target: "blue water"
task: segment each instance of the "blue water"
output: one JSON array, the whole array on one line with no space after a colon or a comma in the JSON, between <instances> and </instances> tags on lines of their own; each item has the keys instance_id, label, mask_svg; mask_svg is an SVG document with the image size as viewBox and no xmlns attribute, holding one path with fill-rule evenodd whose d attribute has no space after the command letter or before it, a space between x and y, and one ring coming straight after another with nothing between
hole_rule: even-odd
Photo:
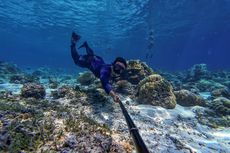
<instances>
[{"instance_id":1,"label":"blue water","mask_svg":"<svg viewBox=\"0 0 230 153\"><path fill-rule=\"evenodd\" d=\"M71 58L69 49L70 43L70 34L74 30L82 36L82 41L87 40L97 54L101 56L108 62L112 62L116 56L123 56L127 59L140 59L144 61L154 69L177 70L184 70L190 68L193 64L202 63L206 63L209 69L229 69L230 67L230 0L86 0L0 0L0 60L13 62L22 67L38 67L42 66L53 67L59 67L67 69L74 69L76 68ZM146 58L146 54L151 55L151 58ZM84 53L84 49L79 52Z\"/></svg>"}]
</instances>

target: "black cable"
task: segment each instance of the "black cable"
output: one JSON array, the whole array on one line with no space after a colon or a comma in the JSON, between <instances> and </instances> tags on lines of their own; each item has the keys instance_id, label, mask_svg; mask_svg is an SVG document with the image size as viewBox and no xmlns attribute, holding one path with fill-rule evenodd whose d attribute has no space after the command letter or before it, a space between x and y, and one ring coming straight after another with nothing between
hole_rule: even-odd
<instances>
[{"instance_id":1,"label":"black cable","mask_svg":"<svg viewBox=\"0 0 230 153\"><path fill-rule=\"evenodd\" d=\"M141 136L140 135L138 130L136 126L129 115L126 109L120 100L119 99L119 104L122 110L124 116L126 120L126 122L128 126L130 134L132 137L135 144L136 149L138 153L149 153L149 152Z\"/></svg>"}]
</instances>

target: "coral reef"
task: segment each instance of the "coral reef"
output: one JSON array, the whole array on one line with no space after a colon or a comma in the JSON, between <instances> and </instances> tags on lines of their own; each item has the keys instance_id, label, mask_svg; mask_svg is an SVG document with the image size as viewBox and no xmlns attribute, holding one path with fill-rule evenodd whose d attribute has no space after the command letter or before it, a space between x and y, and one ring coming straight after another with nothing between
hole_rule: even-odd
<instances>
[{"instance_id":1,"label":"coral reef","mask_svg":"<svg viewBox=\"0 0 230 153\"><path fill-rule=\"evenodd\" d=\"M212 97L216 98L219 97L224 97L230 99L230 92L228 88L219 88L221 89L216 89L211 92Z\"/></svg>"},{"instance_id":2,"label":"coral reef","mask_svg":"<svg viewBox=\"0 0 230 153\"><path fill-rule=\"evenodd\" d=\"M39 83L39 78L32 75L20 74L16 75L13 75L10 77L10 81L8 82L12 83L21 84L33 82L35 83Z\"/></svg>"},{"instance_id":3,"label":"coral reef","mask_svg":"<svg viewBox=\"0 0 230 153\"><path fill-rule=\"evenodd\" d=\"M56 90L52 91L51 94L51 95L54 99L63 98L65 97L69 99L73 98L84 97L85 95L85 93L79 89L74 90L72 87L65 85L62 86Z\"/></svg>"},{"instance_id":4,"label":"coral reef","mask_svg":"<svg viewBox=\"0 0 230 153\"><path fill-rule=\"evenodd\" d=\"M33 97L38 99L43 98L45 97L46 93L45 89L42 85L34 83L27 83L25 84L24 84L21 90L21 96L25 98Z\"/></svg>"},{"instance_id":5,"label":"coral reef","mask_svg":"<svg viewBox=\"0 0 230 153\"><path fill-rule=\"evenodd\" d=\"M189 73L187 75L186 80L193 81L199 80L201 79L205 79L209 78L210 74L209 76L209 71L207 69L207 65L205 64L195 64L189 71Z\"/></svg>"},{"instance_id":6,"label":"coral reef","mask_svg":"<svg viewBox=\"0 0 230 153\"><path fill-rule=\"evenodd\" d=\"M230 117L229 115L225 116L224 116L218 112L215 111L217 110L211 109L199 108L193 111L196 113L196 117L199 123L202 123L200 124L205 125L212 128L217 128L230 127Z\"/></svg>"},{"instance_id":7,"label":"coral reef","mask_svg":"<svg viewBox=\"0 0 230 153\"><path fill-rule=\"evenodd\" d=\"M200 80L197 82L196 82L195 86L201 91L210 91L210 92L217 89L226 88L225 86L220 83L216 82L212 80L206 80L202 79Z\"/></svg>"},{"instance_id":8,"label":"coral reef","mask_svg":"<svg viewBox=\"0 0 230 153\"><path fill-rule=\"evenodd\" d=\"M219 97L215 99L211 102L210 107L216 111L216 113L224 115L230 115L230 100L226 98L222 97Z\"/></svg>"},{"instance_id":9,"label":"coral reef","mask_svg":"<svg viewBox=\"0 0 230 153\"><path fill-rule=\"evenodd\" d=\"M198 105L201 106L205 106L205 100L201 97L187 90L178 90L180 91L175 91L174 94L175 94L177 103L181 105L182 106L186 106L186 107L190 106L194 106Z\"/></svg>"},{"instance_id":10,"label":"coral reef","mask_svg":"<svg viewBox=\"0 0 230 153\"><path fill-rule=\"evenodd\" d=\"M108 96L104 90L100 88L94 88L87 90L88 92L87 91L87 96L89 101L92 101L96 103L96 102L100 102L100 103L108 101Z\"/></svg>"},{"instance_id":11,"label":"coral reef","mask_svg":"<svg viewBox=\"0 0 230 153\"><path fill-rule=\"evenodd\" d=\"M127 95L132 95L133 94L135 90L133 85L129 82L126 80L120 80L118 81L117 81L114 87L115 91L119 93L121 93Z\"/></svg>"},{"instance_id":12,"label":"coral reef","mask_svg":"<svg viewBox=\"0 0 230 153\"><path fill-rule=\"evenodd\" d=\"M6 74L4 75L11 74L16 74L21 72L21 71L15 64L11 64L6 62L0 62L0 74Z\"/></svg>"},{"instance_id":13,"label":"coral reef","mask_svg":"<svg viewBox=\"0 0 230 153\"><path fill-rule=\"evenodd\" d=\"M55 103L55 105L47 101L27 99L22 102L0 101L0 150L7 152L67 152L65 151L74 152L80 151L83 152L111 152L111 153L115 150L119 152L126 152L125 148L114 140L111 135L112 131L107 127L98 123L94 120L86 116L83 112L76 109L65 106L60 103Z\"/></svg>"},{"instance_id":14,"label":"coral reef","mask_svg":"<svg viewBox=\"0 0 230 153\"><path fill-rule=\"evenodd\" d=\"M159 75L155 74L149 76L144 79L139 83L137 88L138 92L137 93L139 102L145 104L150 104L156 106L162 106L162 107L170 109L175 108L176 104L176 100L172 87L169 82L164 79Z\"/></svg>"},{"instance_id":15,"label":"coral reef","mask_svg":"<svg viewBox=\"0 0 230 153\"><path fill-rule=\"evenodd\" d=\"M116 152L123 153L132 153L135 149L134 144L131 139L127 126L118 104L113 102L112 98L103 90L100 80L95 78L88 72L84 72L82 80L77 85L75 74L64 73L64 71L59 69L40 68L36 70L30 69L24 71L12 64L0 62L0 152L93 152L97 153L104 152L112 153ZM230 125L229 102L229 84L230 72L226 71L208 72L206 66L195 66L188 72L181 72L171 73L158 71L159 75L141 61L137 60L128 61L128 73L124 74L113 81L113 89L117 92L139 130L142 137L151 152L228 152L230 137L226 134L229 130ZM177 100L179 105L175 105Z\"/></svg>"},{"instance_id":16,"label":"coral reef","mask_svg":"<svg viewBox=\"0 0 230 153\"><path fill-rule=\"evenodd\" d=\"M77 81L82 85L90 85L92 82L93 84L93 82L95 79L95 77L92 72L86 71L84 72L79 74L78 78L77 76Z\"/></svg>"},{"instance_id":17,"label":"coral reef","mask_svg":"<svg viewBox=\"0 0 230 153\"><path fill-rule=\"evenodd\" d=\"M154 73L153 70L144 63L139 60L130 60L128 61L127 62L127 73L123 78L122 76L121 80L125 80L125 79L131 83L134 84L138 84L141 80L150 75Z\"/></svg>"},{"instance_id":18,"label":"coral reef","mask_svg":"<svg viewBox=\"0 0 230 153\"><path fill-rule=\"evenodd\" d=\"M211 72L207 70L207 66L204 64L196 64L187 72L189 73L184 73L178 72L180 73L175 73L171 74L163 72L160 72L166 79L170 81L173 86L174 90L178 90L185 89L197 94L200 92L211 92L215 90L229 89L229 82L230 76L229 78L229 73L225 71L217 72Z\"/></svg>"},{"instance_id":19,"label":"coral reef","mask_svg":"<svg viewBox=\"0 0 230 153\"><path fill-rule=\"evenodd\" d=\"M58 83L57 79L53 78L50 77L49 80L49 87L52 89L56 89L58 87Z\"/></svg>"}]
</instances>

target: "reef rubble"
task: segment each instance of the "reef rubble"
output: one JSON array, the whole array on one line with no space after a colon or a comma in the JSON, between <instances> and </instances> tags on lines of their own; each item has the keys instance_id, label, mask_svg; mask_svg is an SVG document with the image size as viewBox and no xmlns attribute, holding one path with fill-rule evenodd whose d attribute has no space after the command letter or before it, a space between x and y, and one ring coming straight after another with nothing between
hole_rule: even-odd
<instances>
[{"instance_id":1,"label":"reef rubble","mask_svg":"<svg viewBox=\"0 0 230 153\"><path fill-rule=\"evenodd\" d=\"M95 78L89 71L81 72L76 78L76 74L70 74L47 68L39 68L28 72L13 64L2 62L0 64L0 152L53 152L66 153L70 152L119 153L130 153L135 151L134 144L129 134L127 126L118 104L113 102L112 98L103 90L99 79ZM151 153L156 152L198 152L220 152L227 153L230 149L230 93L229 89L230 71L224 71L213 72L208 70L207 65L203 64L197 64L187 71L171 73L152 70L147 64L137 60L129 60L127 72L118 77L112 82L114 90L120 95L121 99L138 128L142 137Z\"/></svg>"}]
</instances>

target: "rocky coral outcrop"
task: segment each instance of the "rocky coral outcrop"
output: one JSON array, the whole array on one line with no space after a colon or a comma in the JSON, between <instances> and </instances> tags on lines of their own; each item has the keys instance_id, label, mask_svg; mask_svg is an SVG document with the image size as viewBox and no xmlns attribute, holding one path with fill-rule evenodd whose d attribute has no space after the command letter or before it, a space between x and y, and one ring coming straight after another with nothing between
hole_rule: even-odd
<instances>
[{"instance_id":1,"label":"rocky coral outcrop","mask_svg":"<svg viewBox=\"0 0 230 153\"><path fill-rule=\"evenodd\" d=\"M88 71L86 71L82 73L79 73L79 77L78 75L77 80L81 85L89 85L94 82L95 78L96 79L93 73Z\"/></svg>"},{"instance_id":2,"label":"rocky coral outcrop","mask_svg":"<svg viewBox=\"0 0 230 153\"><path fill-rule=\"evenodd\" d=\"M49 80L49 87L52 89L54 89L58 87L58 83L57 79L50 77Z\"/></svg>"},{"instance_id":3,"label":"rocky coral outcrop","mask_svg":"<svg viewBox=\"0 0 230 153\"><path fill-rule=\"evenodd\" d=\"M104 90L105 89L97 88L91 88L93 89L89 89L87 93L88 100L92 102L96 102L95 103L99 102L99 103L108 101L108 96Z\"/></svg>"},{"instance_id":4,"label":"rocky coral outcrop","mask_svg":"<svg viewBox=\"0 0 230 153\"><path fill-rule=\"evenodd\" d=\"M39 99L44 98L46 94L45 89L42 85L34 83L27 83L25 84L24 84L21 90L21 96L25 98L27 98L31 97Z\"/></svg>"},{"instance_id":5,"label":"rocky coral outcrop","mask_svg":"<svg viewBox=\"0 0 230 153\"><path fill-rule=\"evenodd\" d=\"M154 74L147 77L141 81L140 82L137 87L138 91L137 93L138 99L139 102L145 104L150 104L156 106L162 106L162 107L170 109L175 108L176 104L176 98L173 92L173 90L171 84L158 74Z\"/></svg>"},{"instance_id":6,"label":"rocky coral outcrop","mask_svg":"<svg viewBox=\"0 0 230 153\"><path fill-rule=\"evenodd\" d=\"M33 71L31 75L35 77L45 78L49 78L52 72L53 73L55 72L50 70L52 69L45 67L41 67Z\"/></svg>"},{"instance_id":7,"label":"rocky coral outcrop","mask_svg":"<svg viewBox=\"0 0 230 153\"><path fill-rule=\"evenodd\" d=\"M208 80L203 79L199 80L199 81L195 83L195 86L201 91L210 91L210 92L214 90L219 89L226 88L225 86L218 82L212 81L214 80Z\"/></svg>"},{"instance_id":8,"label":"rocky coral outcrop","mask_svg":"<svg viewBox=\"0 0 230 153\"><path fill-rule=\"evenodd\" d=\"M182 106L186 106L186 107L199 105L200 106L204 106L205 104L205 100L201 97L195 94L190 91L186 90L178 90L180 91L175 91L174 94L175 94L177 103L181 105Z\"/></svg>"},{"instance_id":9,"label":"rocky coral outcrop","mask_svg":"<svg viewBox=\"0 0 230 153\"><path fill-rule=\"evenodd\" d=\"M20 84L31 83L29 82L39 83L39 78L32 75L24 74L15 74L17 75L13 75L10 77L10 81L9 82L11 83Z\"/></svg>"},{"instance_id":10,"label":"rocky coral outcrop","mask_svg":"<svg viewBox=\"0 0 230 153\"><path fill-rule=\"evenodd\" d=\"M189 71L187 75L186 80L194 81L202 79L210 78L208 68L207 70L207 65L205 64L195 64Z\"/></svg>"},{"instance_id":11,"label":"rocky coral outcrop","mask_svg":"<svg viewBox=\"0 0 230 153\"><path fill-rule=\"evenodd\" d=\"M133 85L129 82L126 80L121 80L117 81L114 87L114 88L116 92L124 94L129 95L133 94L135 90Z\"/></svg>"},{"instance_id":12,"label":"rocky coral outcrop","mask_svg":"<svg viewBox=\"0 0 230 153\"><path fill-rule=\"evenodd\" d=\"M230 115L230 100L226 98L222 97L219 97L215 99L211 102L210 107L211 109L215 110L217 114L226 115Z\"/></svg>"},{"instance_id":13,"label":"rocky coral outcrop","mask_svg":"<svg viewBox=\"0 0 230 153\"><path fill-rule=\"evenodd\" d=\"M128 61L127 62L127 71L126 69L127 74L126 75L121 77L119 80L127 80L129 82L133 84L138 84L141 80L150 75L154 73L152 69L143 62L142 62L139 60L130 60Z\"/></svg>"},{"instance_id":14,"label":"rocky coral outcrop","mask_svg":"<svg viewBox=\"0 0 230 153\"><path fill-rule=\"evenodd\" d=\"M9 77L16 74L20 74L21 72L21 71L15 64L11 64L6 62L0 61L0 81L2 82L6 82L6 81L8 82Z\"/></svg>"},{"instance_id":15,"label":"rocky coral outcrop","mask_svg":"<svg viewBox=\"0 0 230 153\"><path fill-rule=\"evenodd\" d=\"M221 89L216 89L211 92L212 97L215 98L220 97L224 97L230 99L230 90L227 88L219 88Z\"/></svg>"},{"instance_id":16,"label":"rocky coral outcrop","mask_svg":"<svg viewBox=\"0 0 230 153\"><path fill-rule=\"evenodd\" d=\"M86 132L84 133L82 132L80 136L79 134L76 138L76 135L68 135L65 139L65 141L64 146L69 148L75 151L86 152L109 152L110 147L112 143L112 138L108 136L104 135L100 133L99 132L90 134L91 133ZM68 149L64 148L63 151ZM90 143L90 147L89 145Z\"/></svg>"},{"instance_id":17,"label":"rocky coral outcrop","mask_svg":"<svg viewBox=\"0 0 230 153\"><path fill-rule=\"evenodd\" d=\"M62 86L56 90L51 92L51 95L54 99L63 98L65 97L69 99L73 98L77 98L80 97L85 96L85 93L83 92L79 89L77 91L77 89L75 90L71 87L67 85L64 85Z\"/></svg>"},{"instance_id":18,"label":"rocky coral outcrop","mask_svg":"<svg viewBox=\"0 0 230 153\"><path fill-rule=\"evenodd\" d=\"M11 64L6 62L0 62L0 74L16 74L21 72L21 71L15 64Z\"/></svg>"}]
</instances>

